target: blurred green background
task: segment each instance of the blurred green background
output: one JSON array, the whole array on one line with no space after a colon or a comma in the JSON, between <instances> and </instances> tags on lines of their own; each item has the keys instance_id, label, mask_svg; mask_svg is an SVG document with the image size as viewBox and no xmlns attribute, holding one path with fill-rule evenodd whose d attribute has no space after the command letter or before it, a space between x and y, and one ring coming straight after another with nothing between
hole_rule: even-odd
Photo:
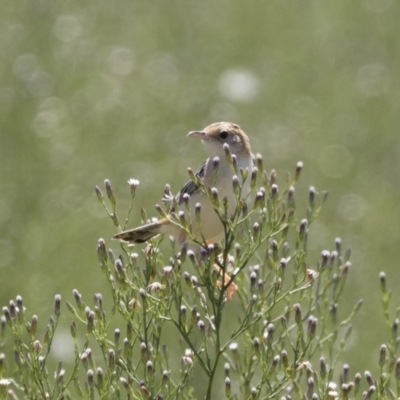
<instances>
[{"instance_id":1,"label":"blurred green background","mask_svg":"<svg viewBox=\"0 0 400 400\"><path fill-rule=\"evenodd\" d=\"M392 289L398 296L400 232L400 142L398 132L400 117L400 5L394 0L379 0L322 2L221 0L217 2L79 1L61 2L40 0L32 2L1 2L0 29L0 300L2 306L20 293L30 313L45 319L51 313L56 292L71 301L73 288L80 290L89 302L95 292L104 292L105 280L98 267L95 242L102 236L115 250L119 247L109 239L116 232L94 194L94 186L109 177L119 200L120 210L125 211L129 200L128 178L141 180L130 226L140 222L140 206L146 206L149 213L160 198L164 184L169 181L175 193L187 178L186 167L196 168L206 155L197 142L185 138L186 133L222 119L240 124L251 137L253 151L263 154L267 170L276 169L282 181L300 159L305 163L304 173L296 195L306 198L309 185L331 192L328 203L310 233L310 249L317 259L321 249L333 250L337 235L353 250L353 264L344 301L351 307L358 298L365 298L365 306L357 318L351 341L343 356L353 372L375 366L380 346L388 338L379 326L383 322L378 278L379 270L387 271Z\"/></svg>"}]
</instances>

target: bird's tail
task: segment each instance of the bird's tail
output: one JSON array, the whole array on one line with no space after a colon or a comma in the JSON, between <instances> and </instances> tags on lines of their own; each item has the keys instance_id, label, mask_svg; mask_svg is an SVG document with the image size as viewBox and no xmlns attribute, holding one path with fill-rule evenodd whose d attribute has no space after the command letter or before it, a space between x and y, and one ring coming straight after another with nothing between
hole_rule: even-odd
<instances>
[{"instance_id":1,"label":"bird's tail","mask_svg":"<svg viewBox=\"0 0 400 400\"><path fill-rule=\"evenodd\" d=\"M158 234L162 233L162 227L164 224L163 220L155 222L149 223L133 229L121 232L115 235L114 234L114 238L120 240L130 243L134 243L138 244L143 243L147 241Z\"/></svg>"}]
</instances>

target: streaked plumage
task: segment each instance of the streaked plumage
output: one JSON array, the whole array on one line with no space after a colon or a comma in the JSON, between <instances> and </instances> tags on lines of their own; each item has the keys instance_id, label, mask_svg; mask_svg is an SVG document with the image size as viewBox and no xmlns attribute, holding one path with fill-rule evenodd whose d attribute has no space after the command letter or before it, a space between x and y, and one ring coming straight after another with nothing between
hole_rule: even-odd
<instances>
[{"instance_id":1,"label":"streaked plumage","mask_svg":"<svg viewBox=\"0 0 400 400\"><path fill-rule=\"evenodd\" d=\"M223 144L228 143L230 152L236 156L239 168L252 170L252 156L248 137L238 125L227 122L219 122L208 126L204 130L189 132L188 136L200 138L206 149L209 158L201 166L195 173L201 179L206 187L217 187L220 200L227 196L229 208L228 212L232 215L236 207L236 200L233 192L232 181L233 172L227 160ZM201 242L202 234L209 243L218 242L223 239L223 227L209 200L191 179L183 187L176 197L178 205L184 211L183 194L190 194L189 202L191 211L192 232ZM142 243L159 234L170 235L174 237L180 245L187 241L186 232L166 219L162 219L156 222L149 223L133 229L122 232L113 237L131 243ZM195 209L196 203L201 203L201 228L196 224ZM243 184L242 197L246 198L250 191L249 180ZM213 163L214 156L219 158L218 172L215 177Z\"/></svg>"}]
</instances>

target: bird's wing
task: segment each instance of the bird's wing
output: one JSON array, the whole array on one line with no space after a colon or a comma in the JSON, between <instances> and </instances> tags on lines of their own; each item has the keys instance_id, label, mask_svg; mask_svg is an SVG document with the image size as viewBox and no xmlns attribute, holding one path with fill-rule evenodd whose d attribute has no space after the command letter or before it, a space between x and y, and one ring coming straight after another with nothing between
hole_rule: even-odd
<instances>
[{"instance_id":1,"label":"bird's wing","mask_svg":"<svg viewBox=\"0 0 400 400\"><path fill-rule=\"evenodd\" d=\"M190 196L198 190L198 186L193 180L189 180L183 187L177 195L176 198L179 205L183 200L183 195L186 194L190 195ZM196 170L195 174L199 179L203 180L205 173L207 160Z\"/></svg>"}]
</instances>

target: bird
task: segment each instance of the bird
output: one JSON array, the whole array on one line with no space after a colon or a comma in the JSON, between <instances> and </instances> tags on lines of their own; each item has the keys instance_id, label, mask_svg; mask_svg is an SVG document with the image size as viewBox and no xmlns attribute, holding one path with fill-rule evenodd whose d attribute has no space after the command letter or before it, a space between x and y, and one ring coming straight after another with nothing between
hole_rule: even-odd
<instances>
[{"instance_id":1,"label":"bird","mask_svg":"<svg viewBox=\"0 0 400 400\"><path fill-rule=\"evenodd\" d=\"M251 151L249 138L239 125L228 122L216 122L206 127L202 130L192 131L187 134L188 137L200 139L203 143L208 156L206 160L197 170L195 174L197 179L201 181L207 189L217 188L218 199L228 198L228 215L233 216L237 206L237 199L233 189L232 179L235 173L227 157L226 150L228 146L230 154L236 157L238 169L251 171L253 166L253 157ZM220 218L215 211L212 202L200 188L194 179L190 179L182 188L175 198L180 211L190 210L191 233L201 243L205 240L207 244L221 242L224 238L224 228ZM138 244L146 242L158 235L165 235L172 236L181 247L189 242L187 231L177 224L171 221L172 214L177 212L172 205L169 217L147 223L141 226L118 233L114 238L127 243ZM250 180L248 179L242 183L241 198L248 200L250 192ZM199 222L195 215L196 206L201 208Z\"/></svg>"}]
</instances>

